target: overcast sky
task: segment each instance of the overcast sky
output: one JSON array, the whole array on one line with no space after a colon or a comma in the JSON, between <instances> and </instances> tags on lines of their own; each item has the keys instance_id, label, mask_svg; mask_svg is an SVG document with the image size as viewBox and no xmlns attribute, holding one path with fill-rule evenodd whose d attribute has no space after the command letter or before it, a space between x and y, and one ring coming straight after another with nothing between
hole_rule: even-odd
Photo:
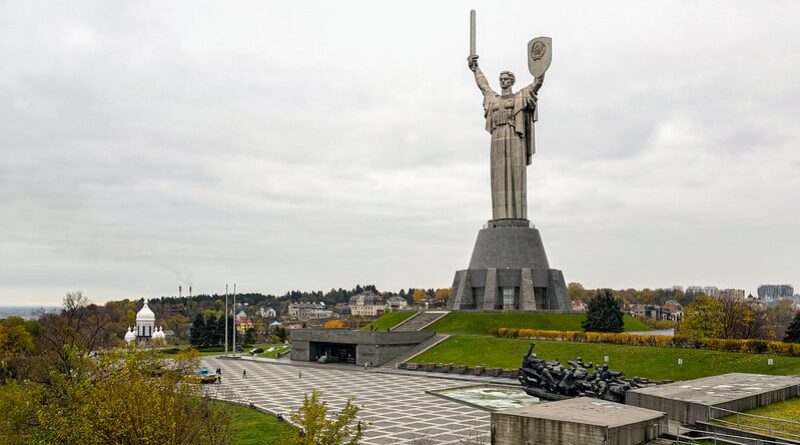
<instances>
[{"instance_id":1,"label":"overcast sky","mask_svg":"<svg viewBox=\"0 0 800 445\"><path fill-rule=\"evenodd\" d=\"M240 291L282 293L290 289L313 290L373 283L381 289L450 287L455 270L466 268L478 229L491 217L489 186L489 134L484 131L481 96L466 65L469 8L477 8L479 62L495 88L500 70L514 70L519 88L533 81L527 69L526 43L540 34L553 37L554 59L541 92L536 154L528 172L530 218L541 231L551 265L587 287L660 287L692 284L743 288L752 293L762 283L800 283L800 31L800 4L788 1L531 2L263 2L49 2L0 0L0 305L58 304L65 291L81 289L94 301L176 294L178 285L192 285L195 293L223 292L225 283L237 283Z\"/></svg>"}]
</instances>

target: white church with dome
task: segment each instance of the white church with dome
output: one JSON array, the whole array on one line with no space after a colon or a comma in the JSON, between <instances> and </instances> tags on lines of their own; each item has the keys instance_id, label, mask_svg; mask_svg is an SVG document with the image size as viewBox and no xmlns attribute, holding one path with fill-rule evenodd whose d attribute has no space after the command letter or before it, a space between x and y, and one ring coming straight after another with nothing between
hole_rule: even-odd
<instances>
[{"instance_id":1,"label":"white church with dome","mask_svg":"<svg viewBox=\"0 0 800 445\"><path fill-rule=\"evenodd\" d=\"M155 315L148 305L148 303L145 299L143 306L136 315L136 322L135 329L129 327L128 331L125 335L125 342L130 343L135 341L139 343L146 343L152 340L161 340L165 339L165 334L162 327L156 328L156 324Z\"/></svg>"}]
</instances>

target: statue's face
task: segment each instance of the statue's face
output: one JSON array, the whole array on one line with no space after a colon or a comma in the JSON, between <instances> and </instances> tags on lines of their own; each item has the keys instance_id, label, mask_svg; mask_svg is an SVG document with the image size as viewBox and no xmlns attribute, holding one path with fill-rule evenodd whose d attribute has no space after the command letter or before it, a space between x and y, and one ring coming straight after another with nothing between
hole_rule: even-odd
<instances>
[{"instance_id":1,"label":"statue's face","mask_svg":"<svg viewBox=\"0 0 800 445\"><path fill-rule=\"evenodd\" d=\"M509 88L513 85L515 81L514 77L513 77L507 73L502 73L504 74L501 74L499 79L501 88L506 89L504 88Z\"/></svg>"}]
</instances>

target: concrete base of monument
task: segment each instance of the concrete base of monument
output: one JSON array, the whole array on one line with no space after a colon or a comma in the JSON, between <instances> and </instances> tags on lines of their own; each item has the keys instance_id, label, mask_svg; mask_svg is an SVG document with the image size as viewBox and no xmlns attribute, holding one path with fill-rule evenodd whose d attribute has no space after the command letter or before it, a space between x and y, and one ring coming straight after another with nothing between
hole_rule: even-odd
<instances>
[{"instance_id":1,"label":"concrete base of monument","mask_svg":"<svg viewBox=\"0 0 800 445\"><path fill-rule=\"evenodd\" d=\"M519 445L579 444L584 445L634 445L643 444L658 438L660 434L667 431L667 419L665 413L591 398L575 398L567 400L547 403L502 411L492 412L491 417L492 444Z\"/></svg>"},{"instance_id":2,"label":"concrete base of monument","mask_svg":"<svg viewBox=\"0 0 800 445\"><path fill-rule=\"evenodd\" d=\"M527 310L532 311L547 310L567 312L571 308L562 271L550 268L546 253L538 230L530 226L528 220L491 220L486 228L479 231L468 269L456 272L448 304L449 310Z\"/></svg>"}]
</instances>

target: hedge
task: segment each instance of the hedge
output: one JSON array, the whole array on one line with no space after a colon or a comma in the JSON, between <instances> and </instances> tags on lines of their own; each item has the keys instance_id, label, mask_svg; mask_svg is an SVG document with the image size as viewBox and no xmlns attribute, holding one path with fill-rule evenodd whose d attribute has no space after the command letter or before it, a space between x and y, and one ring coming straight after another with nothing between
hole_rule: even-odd
<instances>
[{"instance_id":1,"label":"hedge","mask_svg":"<svg viewBox=\"0 0 800 445\"><path fill-rule=\"evenodd\" d=\"M640 346L652 346L682 348L715 350L716 351L739 352L762 354L770 354L794 357L800 357L800 343L789 343L757 339L718 339L714 338L692 339L688 337L679 335L672 336L660 335L635 335L623 333L607 333L568 331L536 330L535 329L499 328L492 331L493 335L506 338L520 338L595 343L607 343Z\"/></svg>"}]
</instances>

